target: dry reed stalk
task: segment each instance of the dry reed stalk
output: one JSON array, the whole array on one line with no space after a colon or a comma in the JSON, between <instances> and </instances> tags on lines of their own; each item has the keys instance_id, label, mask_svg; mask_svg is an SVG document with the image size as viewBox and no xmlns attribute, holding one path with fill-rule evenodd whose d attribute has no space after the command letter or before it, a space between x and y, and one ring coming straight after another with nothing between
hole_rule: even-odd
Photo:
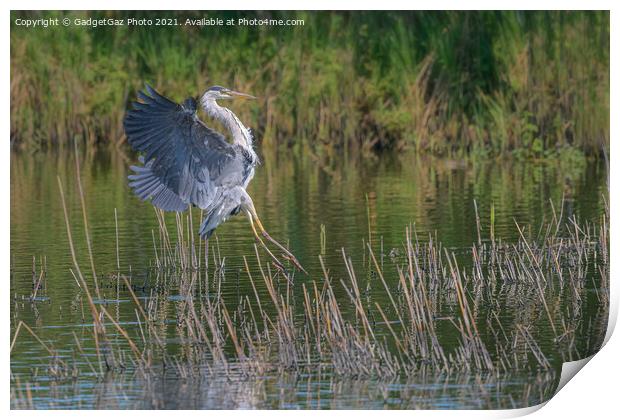
<instances>
[{"instance_id":1,"label":"dry reed stalk","mask_svg":"<svg viewBox=\"0 0 620 420\"><path fill-rule=\"evenodd\" d=\"M112 323L114 326L121 334L126 340L130 346L137 358L141 358L141 353L133 341L129 336L125 330L120 326L103 306L101 306L101 310Z\"/></svg>"},{"instance_id":2,"label":"dry reed stalk","mask_svg":"<svg viewBox=\"0 0 620 420\"><path fill-rule=\"evenodd\" d=\"M57 357L57 353L42 341L34 331L24 322L20 320L16 329L10 348L10 353L12 353L16 340L22 326L27 330L30 334L51 356L56 358L58 362L64 366L62 367L68 368L67 364L63 360L58 358Z\"/></svg>"},{"instance_id":3,"label":"dry reed stalk","mask_svg":"<svg viewBox=\"0 0 620 420\"><path fill-rule=\"evenodd\" d=\"M95 292L99 300L101 298L93 255L89 230L85 199L81 179L81 174L77 144L77 142L74 137L74 146L76 169L76 174L78 190L80 198L84 227L85 236L90 263L95 287Z\"/></svg>"},{"instance_id":4,"label":"dry reed stalk","mask_svg":"<svg viewBox=\"0 0 620 420\"><path fill-rule=\"evenodd\" d=\"M116 255L117 269L120 273L120 261L119 244L118 225L117 210L118 209L114 208L115 229L116 247Z\"/></svg>"},{"instance_id":5,"label":"dry reed stalk","mask_svg":"<svg viewBox=\"0 0 620 420\"><path fill-rule=\"evenodd\" d=\"M86 292L87 297L93 320L95 327L94 331L95 345L100 367L102 371L101 354L99 344L99 332L105 337L105 330L99 321L99 318L97 310L94 304L85 280L79 267L73 242L67 209L62 184L60 177L57 177L65 221L66 228L73 264L78 276L79 281L82 283L83 288Z\"/></svg>"},{"instance_id":6,"label":"dry reed stalk","mask_svg":"<svg viewBox=\"0 0 620 420\"><path fill-rule=\"evenodd\" d=\"M540 265L524 235L522 230L519 225L515 223L518 230L521 238L528 251L527 255L530 262L534 264L540 274L540 278L537 274L535 277L535 281L540 297L545 309L549 322L555 336L557 336L557 332L548 306L539 279L544 279Z\"/></svg>"}]
</instances>

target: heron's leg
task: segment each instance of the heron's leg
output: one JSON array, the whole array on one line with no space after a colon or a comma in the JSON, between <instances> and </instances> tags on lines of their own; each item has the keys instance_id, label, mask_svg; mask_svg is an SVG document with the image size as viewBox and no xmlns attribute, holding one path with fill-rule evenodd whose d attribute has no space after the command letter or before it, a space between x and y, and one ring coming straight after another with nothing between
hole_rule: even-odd
<instances>
[{"instance_id":1,"label":"heron's leg","mask_svg":"<svg viewBox=\"0 0 620 420\"><path fill-rule=\"evenodd\" d=\"M254 225L254 222L251 214L248 214L248 218L250 222L251 227L256 239L257 239L264 249L265 249L279 269L284 269L284 266L282 264L266 245L258 233Z\"/></svg>"},{"instance_id":2,"label":"heron's leg","mask_svg":"<svg viewBox=\"0 0 620 420\"><path fill-rule=\"evenodd\" d=\"M296 267L305 273L308 274L304 268L301 265L295 256L285 247L273 238L271 237L262 224L254 208L251 208L251 214L250 219L254 218L263 236L283 251L285 255L285 258L290 260ZM254 227L252 223L253 230ZM256 235L256 230L254 230Z\"/></svg>"}]
</instances>

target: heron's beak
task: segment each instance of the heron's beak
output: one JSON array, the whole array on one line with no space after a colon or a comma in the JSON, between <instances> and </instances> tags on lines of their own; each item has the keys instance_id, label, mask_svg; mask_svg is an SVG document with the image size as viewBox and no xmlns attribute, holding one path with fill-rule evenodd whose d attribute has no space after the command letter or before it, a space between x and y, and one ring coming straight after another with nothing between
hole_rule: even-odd
<instances>
[{"instance_id":1,"label":"heron's beak","mask_svg":"<svg viewBox=\"0 0 620 420\"><path fill-rule=\"evenodd\" d=\"M236 98L245 99L257 99L256 97L251 95L235 91L229 91L228 94Z\"/></svg>"}]
</instances>

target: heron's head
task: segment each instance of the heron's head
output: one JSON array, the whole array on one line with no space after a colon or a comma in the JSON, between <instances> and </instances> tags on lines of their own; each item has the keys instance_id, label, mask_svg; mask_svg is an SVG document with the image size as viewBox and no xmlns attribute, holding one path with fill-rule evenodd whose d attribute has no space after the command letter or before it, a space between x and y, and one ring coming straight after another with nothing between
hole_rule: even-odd
<instances>
[{"instance_id":1,"label":"heron's head","mask_svg":"<svg viewBox=\"0 0 620 420\"><path fill-rule=\"evenodd\" d=\"M221 100L228 99L257 99L254 96L247 94L235 91L231 89L216 85L211 87L207 89L203 96L203 99Z\"/></svg>"}]
</instances>

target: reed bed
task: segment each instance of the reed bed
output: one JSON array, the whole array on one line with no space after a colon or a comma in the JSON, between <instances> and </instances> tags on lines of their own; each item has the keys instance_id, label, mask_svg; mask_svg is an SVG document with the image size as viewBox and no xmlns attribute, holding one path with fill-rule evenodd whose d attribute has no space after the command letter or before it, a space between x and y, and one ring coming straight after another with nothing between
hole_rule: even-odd
<instances>
[{"instance_id":1,"label":"reed bed","mask_svg":"<svg viewBox=\"0 0 620 420\"><path fill-rule=\"evenodd\" d=\"M467 250L449 250L431 236L423 240L417 236L414 225L406 228L401 251L379 256L369 241L366 246L364 267L355 266L344 248L341 254L345 277L334 278L319 255L321 272L303 278L269 265L255 245L255 255L244 257L243 281L249 282L254 293L232 297L223 293L222 284L227 282L226 259L220 253L217 236L208 244L193 236L192 214L171 216L155 211L159 229L152 233L153 247L152 282L146 290L133 283L131 275L118 272L110 281L133 302L136 325L130 329L95 291L107 287L104 281L95 282L95 270L90 279L78 264L62 188L59 182L73 262L72 271L83 295L82 311L93 323L89 333L95 344L95 353L84 351L76 334L73 360L61 357L58 349L40 339L31 327L19 320L10 347L26 332L51 356L46 375L56 382L75 381L86 373L99 377L128 372L143 381L164 374L187 380L259 381L264 377L291 375L303 376L323 372L344 380L411 382L422 375L449 376L466 374L501 376L516 372L531 372L533 376L557 370L562 362L589 355L598 349L605 332L609 294L609 214L607 209L598 226L554 213L554 219L531 235L531 229L515 225L521 236L516 243L505 243L491 232L489 241L480 239ZM167 351L166 317L172 290L178 290L179 299L174 303L175 337L182 349L174 355ZM597 299L600 311L585 327L581 311L585 299ZM599 332L584 348L576 338L587 327ZM33 299L43 277L33 264ZM170 232L166 218L174 217L175 232ZM32 397L20 395L21 404L27 404ZM22 390L15 377L11 385ZM142 302L135 293L147 294Z\"/></svg>"},{"instance_id":2,"label":"reed bed","mask_svg":"<svg viewBox=\"0 0 620 420\"><path fill-rule=\"evenodd\" d=\"M148 283L141 284L120 264L120 242L115 240L116 272L106 277L96 270L88 233L87 211L81 185L77 184L85 236L90 272L82 270L73 233L76 222L69 219L63 186L59 177L58 186L70 248L72 280L80 287L76 303L81 309L83 324L73 332L75 347L60 350L38 336L37 330L17 317L10 350L26 333L48 354L48 366L32 372L30 381L43 376L60 385L89 376L104 380L112 375L130 375L141 382L171 376L186 381L222 381L248 383L270 377L305 377L322 372L339 380L409 383L426 376L445 377L476 375L499 378L516 372L538 378L556 374L562 362L588 356L599 349L605 334L609 302L609 206L596 224L563 215L564 202L556 208L551 201L552 220L536 229L514 223L519 239L510 244L495 236L492 208L486 236L482 231L486 224L476 212L477 241L468 249L449 249L431 235L421 239L413 225L406 226L401 248L385 251L382 237L364 241L364 261L354 263L346 249L340 249L343 276L333 276L333 267L326 267L323 255L318 256L320 270L305 277L291 267L275 267L255 244L254 255L245 256L235 282L247 282L253 292L229 294L231 275L216 236L206 242L194 235L197 212L171 215L155 210L157 229L151 232L153 258ZM22 299L35 306L45 295L46 259L40 256L32 261L32 296ZM10 381L18 399L14 406L32 406L32 388L28 379L13 375ZM130 321L109 303L119 302L124 295L133 309ZM541 395L549 395L548 377L533 385ZM582 308L593 301L598 312L587 317ZM116 299L106 299L105 288L114 288ZM169 351L169 339L178 343L178 351ZM92 348L84 349L85 341L92 342ZM531 400L530 390L522 401Z\"/></svg>"}]
</instances>

